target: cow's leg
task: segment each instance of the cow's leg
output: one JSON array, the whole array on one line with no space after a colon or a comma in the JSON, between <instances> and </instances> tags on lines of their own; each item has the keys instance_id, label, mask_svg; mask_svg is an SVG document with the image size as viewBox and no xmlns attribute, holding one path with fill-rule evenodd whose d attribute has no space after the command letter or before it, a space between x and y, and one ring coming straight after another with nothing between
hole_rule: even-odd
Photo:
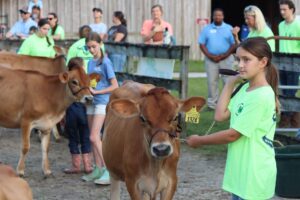
<instances>
[{"instance_id":1,"label":"cow's leg","mask_svg":"<svg viewBox=\"0 0 300 200\"><path fill-rule=\"evenodd\" d=\"M17 167L17 174L20 176L24 176L25 164L25 159L30 147L30 138L31 128L30 124L23 124L21 125L22 135L22 147L19 160Z\"/></svg>"},{"instance_id":2,"label":"cow's leg","mask_svg":"<svg viewBox=\"0 0 300 200\"><path fill-rule=\"evenodd\" d=\"M61 125L59 123L55 125L52 129L52 133L54 137L56 142L59 142L61 138L59 133L58 128L59 127L56 127Z\"/></svg>"},{"instance_id":3,"label":"cow's leg","mask_svg":"<svg viewBox=\"0 0 300 200\"><path fill-rule=\"evenodd\" d=\"M143 193L139 191L137 186L136 181L129 181L125 180L126 186L129 194L132 200L138 200L143 199Z\"/></svg>"},{"instance_id":4,"label":"cow's leg","mask_svg":"<svg viewBox=\"0 0 300 200\"><path fill-rule=\"evenodd\" d=\"M44 130L46 131L42 131L41 138L42 155L42 166L45 177L49 176L51 173L49 166L48 156L50 140L50 136L51 130Z\"/></svg>"},{"instance_id":5,"label":"cow's leg","mask_svg":"<svg viewBox=\"0 0 300 200\"><path fill-rule=\"evenodd\" d=\"M110 199L113 200L120 200L120 181L117 180L111 176L110 175L111 186Z\"/></svg>"},{"instance_id":6,"label":"cow's leg","mask_svg":"<svg viewBox=\"0 0 300 200\"><path fill-rule=\"evenodd\" d=\"M177 182L177 178L176 173L174 177L173 175L173 178L169 180L169 184L168 185L166 189L165 187L164 191L163 189L160 195L162 197L159 199L164 200L172 200L175 192L176 190Z\"/></svg>"}]
</instances>

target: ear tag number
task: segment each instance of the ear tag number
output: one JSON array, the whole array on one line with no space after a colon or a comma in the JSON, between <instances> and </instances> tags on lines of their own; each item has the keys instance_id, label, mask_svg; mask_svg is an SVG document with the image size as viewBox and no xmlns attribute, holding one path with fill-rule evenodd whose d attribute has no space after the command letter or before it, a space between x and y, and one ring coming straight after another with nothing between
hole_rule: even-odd
<instances>
[{"instance_id":1,"label":"ear tag number","mask_svg":"<svg viewBox=\"0 0 300 200\"><path fill-rule=\"evenodd\" d=\"M91 81L90 79L90 87L95 88L96 88L97 83L96 79L92 79Z\"/></svg>"},{"instance_id":2,"label":"ear tag number","mask_svg":"<svg viewBox=\"0 0 300 200\"><path fill-rule=\"evenodd\" d=\"M195 106L193 106L191 110L187 112L186 113L185 118L185 122L194 123L194 124L198 124L200 120L200 113L198 112L197 111Z\"/></svg>"}]
</instances>

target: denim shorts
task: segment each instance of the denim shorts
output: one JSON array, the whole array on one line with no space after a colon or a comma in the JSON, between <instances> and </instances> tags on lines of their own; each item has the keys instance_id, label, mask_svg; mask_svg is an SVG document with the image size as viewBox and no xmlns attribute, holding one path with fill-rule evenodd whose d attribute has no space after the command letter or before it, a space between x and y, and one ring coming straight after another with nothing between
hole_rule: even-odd
<instances>
[{"instance_id":1,"label":"denim shorts","mask_svg":"<svg viewBox=\"0 0 300 200\"><path fill-rule=\"evenodd\" d=\"M87 105L86 109L87 111L86 110L87 115L106 115L106 105L98 104L96 105Z\"/></svg>"}]
</instances>

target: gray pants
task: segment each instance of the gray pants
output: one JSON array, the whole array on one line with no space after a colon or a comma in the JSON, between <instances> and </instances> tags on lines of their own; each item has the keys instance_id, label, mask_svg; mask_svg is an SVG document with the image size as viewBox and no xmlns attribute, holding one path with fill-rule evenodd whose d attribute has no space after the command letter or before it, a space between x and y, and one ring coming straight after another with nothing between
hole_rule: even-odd
<instances>
[{"instance_id":1,"label":"gray pants","mask_svg":"<svg viewBox=\"0 0 300 200\"><path fill-rule=\"evenodd\" d=\"M233 69L234 59L233 55L230 55L230 56L223 60L218 63L214 62L206 57L205 58L205 67L207 75L208 94L207 103L208 107L215 109L219 96L219 69ZM222 75L223 85L225 84L226 80L226 76Z\"/></svg>"}]
</instances>

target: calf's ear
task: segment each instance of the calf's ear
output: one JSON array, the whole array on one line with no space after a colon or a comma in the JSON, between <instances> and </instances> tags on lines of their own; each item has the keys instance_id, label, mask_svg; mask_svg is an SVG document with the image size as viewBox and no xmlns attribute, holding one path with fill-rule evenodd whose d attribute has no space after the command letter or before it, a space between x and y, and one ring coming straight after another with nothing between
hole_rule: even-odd
<instances>
[{"instance_id":1,"label":"calf's ear","mask_svg":"<svg viewBox=\"0 0 300 200\"><path fill-rule=\"evenodd\" d=\"M67 83L69 80L69 74L67 72L63 72L59 74L59 78L62 83Z\"/></svg>"},{"instance_id":2,"label":"calf's ear","mask_svg":"<svg viewBox=\"0 0 300 200\"><path fill-rule=\"evenodd\" d=\"M182 112L187 112L191 110L191 108L195 106L198 112L203 106L204 106L206 102L205 98L201 97L190 97L192 98L187 98L189 99L179 101L179 111Z\"/></svg>"},{"instance_id":3,"label":"calf's ear","mask_svg":"<svg viewBox=\"0 0 300 200\"><path fill-rule=\"evenodd\" d=\"M128 99L117 99L112 101L111 101L108 106L108 112L110 111L114 112L114 114L120 117L127 118L133 117L138 115L140 112L139 108L137 103Z\"/></svg>"},{"instance_id":4,"label":"calf's ear","mask_svg":"<svg viewBox=\"0 0 300 200\"><path fill-rule=\"evenodd\" d=\"M89 77L91 80L96 79L96 82L99 82L101 78L101 75L96 73L91 73L93 74L89 74Z\"/></svg>"}]
</instances>

